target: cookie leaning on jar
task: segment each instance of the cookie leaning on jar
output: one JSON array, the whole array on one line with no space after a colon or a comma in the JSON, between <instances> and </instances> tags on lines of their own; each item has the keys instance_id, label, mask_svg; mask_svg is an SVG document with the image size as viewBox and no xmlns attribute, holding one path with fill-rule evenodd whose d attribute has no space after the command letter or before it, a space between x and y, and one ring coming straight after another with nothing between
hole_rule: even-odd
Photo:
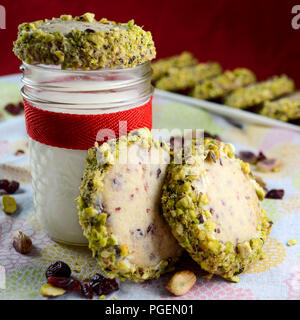
<instances>
[{"instance_id":1,"label":"cookie leaning on jar","mask_svg":"<svg viewBox=\"0 0 300 320\"><path fill-rule=\"evenodd\" d=\"M104 272L111 278L118 277L122 280L142 281L153 278L157 278L163 273L169 271L182 252L182 248L178 244L160 213L160 206L161 190L170 156L168 146L153 139L148 129L139 129L117 139L112 139L100 146L89 149L89 154L81 188L81 194L78 199L79 221L89 242L89 246Z\"/></svg>"},{"instance_id":2,"label":"cookie leaning on jar","mask_svg":"<svg viewBox=\"0 0 300 320\"><path fill-rule=\"evenodd\" d=\"M173 158L169 167L163 188L162 201L163 214L170 226L173 234L180 244L201 267L211 274L219 275L229 280L238 282L238 274L248 269L250 265L261 258L263 245L270 231L272 223L268 218L264 210L260 208L259 201L263 199L264 192L251 175L249 164L243 162L235 157L233 146L210 138L206 138L203 145L192 144L189 156L182 156L182 164L177 164Z\"/></svg>"}]
</instances>

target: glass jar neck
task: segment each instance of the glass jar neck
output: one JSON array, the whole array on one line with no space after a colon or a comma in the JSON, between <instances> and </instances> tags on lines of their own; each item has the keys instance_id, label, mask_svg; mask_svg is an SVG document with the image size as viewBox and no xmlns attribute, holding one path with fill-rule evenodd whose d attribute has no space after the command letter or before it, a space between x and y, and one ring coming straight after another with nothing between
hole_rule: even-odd
<instances>
[{"instance_id":1,"label":"glass jar neck","mask_svg":"<svg viewBox=\"0 0 300 320\"><path fill-rule=\"evenodd\" d=\"M120 69L82 70L62 70L54 66L36 65L22 64L21 69L23 73L22 81L23 85L21 92L24 98L32 105L42 109L58 112L83 113L95 113L99 112L103 113L124 110L145 104L153 94L153 88L151 84L151 78L152 74L151 63L149 62L133 68Z\"/></svg>"}]
</instances>

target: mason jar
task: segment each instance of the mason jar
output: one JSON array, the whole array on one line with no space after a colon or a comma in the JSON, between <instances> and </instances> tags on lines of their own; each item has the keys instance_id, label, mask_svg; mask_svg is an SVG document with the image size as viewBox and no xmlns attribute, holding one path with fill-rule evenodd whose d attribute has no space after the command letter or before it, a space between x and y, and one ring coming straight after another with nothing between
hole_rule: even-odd
<instances>
[{"instance_id":1,"label":"mason jar","mask_svg":"<svg viewBox=\"0 0 300 320\"><path fill-rule=\"evenodd\" d=\"M95 139L95 129L111 128L120 120L130 122L125 132L142 127L147 127L151 130L152 122L151 106L153 90L151 83L152 70L150 62L131 68L103 69L86 71L80 70L63 70L54 66L22 64L21 68L23 72L21 93L24 100L26 129L29 136L30 159L35 211L42 227L53 240L67 244L80 245L86 245L87 243L78 220L76 197L78 196L88 148L93 146Z\"/></svg>"}]
</instances>

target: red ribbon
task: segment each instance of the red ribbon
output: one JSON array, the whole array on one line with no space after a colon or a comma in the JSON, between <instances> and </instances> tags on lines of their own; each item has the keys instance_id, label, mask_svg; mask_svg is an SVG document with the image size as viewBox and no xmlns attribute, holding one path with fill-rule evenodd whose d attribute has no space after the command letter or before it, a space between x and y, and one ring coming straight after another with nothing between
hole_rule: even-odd
<instances>
[{"instance_id":1,"label":"red ribbon","mask_svg":"<svg viewBox=\"0 0 300 320\"><path fill-rule=\"evenodd\" d=\"M119 138L119 121L127 121L127 133L135 129L146 127L151 130L152 126L152 97L146 104L127 110L107 114L89 115L62 113L53 112L40 109L31 105L24 98L25 113L26 129L28 134L32 139L44 144L55 147L79 150L86 150L94 145L99 130L109 129L115 132L115 136ZM98 142L103 144L103 141Z\"/></svg>"}]
</instances>

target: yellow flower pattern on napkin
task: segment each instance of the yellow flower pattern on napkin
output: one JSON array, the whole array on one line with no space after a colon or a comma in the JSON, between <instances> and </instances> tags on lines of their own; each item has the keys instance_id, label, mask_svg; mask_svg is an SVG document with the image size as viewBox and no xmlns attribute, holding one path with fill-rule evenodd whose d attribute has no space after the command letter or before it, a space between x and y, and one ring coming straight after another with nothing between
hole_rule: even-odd
<instances>
[{"instance_id":1,"label":"yellow flower pattern on napkin","mask_svg":"<svg viewBox=\"0 0 300 320\"><path fill-rule=\"evenodd\" d=\"M272 268L272 267L276 267L283 262L286 256L286 250L281 243L276 240L276 239L269 237L264 246L263 252L265 255L264 259L259 261L250 267L251 268L246 271L246 273L259 273L264 272Z\"/></svg>"}]
</instances>

